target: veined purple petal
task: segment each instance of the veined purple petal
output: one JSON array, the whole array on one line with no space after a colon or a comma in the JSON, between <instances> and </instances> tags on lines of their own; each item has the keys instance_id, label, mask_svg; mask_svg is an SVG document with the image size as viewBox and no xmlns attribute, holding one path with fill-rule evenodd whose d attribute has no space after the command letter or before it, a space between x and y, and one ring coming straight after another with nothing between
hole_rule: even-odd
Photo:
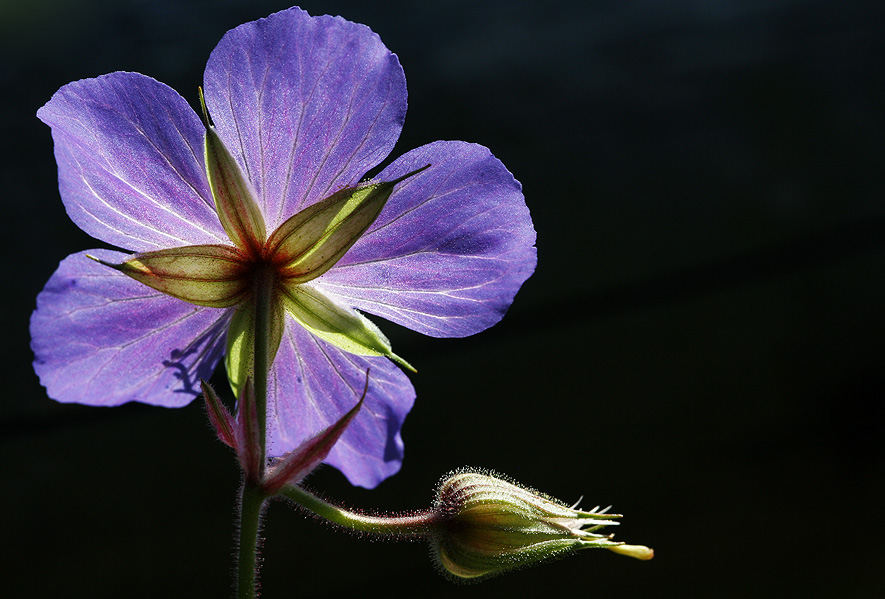
<instances>
[{"instance_id":1,"label":"veined purple petal","mask_svg":"<svg viewBox=\"0 0 885 599\"><path fill-rule=\"evenodd\" d=\"M314 337L291 318L287 316L286 331L271 371L268 404L268 451L270 455L278 456L297 447L300 443L334 423L358 403L365 385L367 369L371 369L365 403L325 461L342 471L352 484L372 488L399 470L403 455L403 444L400 434L401 426L414 401L415 392L407 377L387 359L358 356L347 353Z\"/></svg>"},{"instance_id":2,"label":"veined purple petal","mask_svg":"<svg viewBox=\"0 0 885 599\"><path fill-rule=\"evenodd\" d=\"M230 30L211 54L204 76L206 104L222 139L243 167L258 194L268 230L272 231L297 211L360 179L365 172L383 160L392 149L402 128L406 109L405 77L398 60L368 27L331 16L312 18L301 9L293 8Z\"/></svg>"},{"instance_id":3,"label":"veined purple petal","mask_svg":"<svg viewBox=\"0 0 885 599\"><path fill-rule=\"evenodd\" d=\"M30 324L36 371L49 396L58 401L108 406L134 401L171 407L186 405L200 393L200 378L209 379L222 353L229 310L195 306L157 292L126 276L88 258L82 251L63 260L40 294ZM88 253L111 263L123 260L126 256L113 251L93 250Z\"/></svg>"},{"instance_id":4,"label":"veined purple petal","mask_svg":"<svg viewBox=\"0 0 885 599\"><path fill-rule=\"evenodd\" d=\"M435 142L403 155L380 174L377 180L391 180L425 164L432 167L397 185L379 218L334 268L313 282L316 287L349 305L434 337L463 337L490 327L502 318L523 282L533 273L536 263L535 232L518 182L486 147L462 142Z\"/></svg>"},{"instance_id":5,"label":"veined purple petal","mask_svg":"<svg viewBox=\"0 0 885 599\"><path fill-rule=\"evenodd\" d=\"M203 148L204 126L184 99L167 86L141 74L116 72L97 78L78 81L62 87L36 115L51 127L59 170L59 189L68 214L79 227L96 238L124 249L143 251L198 244L229 243L216 214L204 169Z\"/></svg>"}]
</instances>

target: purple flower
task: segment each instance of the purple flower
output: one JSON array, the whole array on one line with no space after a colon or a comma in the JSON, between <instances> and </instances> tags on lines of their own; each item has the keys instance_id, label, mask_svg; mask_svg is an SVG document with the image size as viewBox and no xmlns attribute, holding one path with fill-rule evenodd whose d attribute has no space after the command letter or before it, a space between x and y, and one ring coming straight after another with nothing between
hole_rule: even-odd
<instances>
[{"instance_id":1,"label":"purple flower","mask_svg":"<svg viewBox=\"0 0 885 599\"><path fill-rule=\"evenodd\" d=\"M326 459L357 485L372 487L399 469L403 451L400 430L415 393L381 334L358 311L369 312L433 337L459 337L474 334L498 322L536 263L535 234L518 182L485 147L461 142L435 142L402 155L379 173L373 186L359 180L388 155L400 134L406 111L405 78L398 60L367 27L328 16L314 18L294 7L229 31L211 54L204 76L205 103L217 129L207 129L185 100L172 89L144 75L120 72L67 84L37 113L52 128L62 201L74 223L97 239L137 255L99 249L75 254L64 259L39 296L31 324L36 371L51 397L59 401L109 406L135 401L171 407L184 406L200 393L199 379L209 377L220 359L254 266L266 264L289 282L279 288L293 296L280 320L280 344L270 372L267 429L269 455L281 455L348 413L362 392L368 367L372 375L364 406ZM271 252L268 239L294 230L292 223L323 202L337 210L360 194L375 212L334 248L340 251L293 274L299 250L287 241ZM342 342L310 320L316 306L367 332L372 342ZM225 204L216 178L227 168L243 196ZM173 265L186 263L183 288ZM204 265L209 272L198 289L194 282ZM320 227L323 243L334 237Z\"/></svg>"}]
</instances>

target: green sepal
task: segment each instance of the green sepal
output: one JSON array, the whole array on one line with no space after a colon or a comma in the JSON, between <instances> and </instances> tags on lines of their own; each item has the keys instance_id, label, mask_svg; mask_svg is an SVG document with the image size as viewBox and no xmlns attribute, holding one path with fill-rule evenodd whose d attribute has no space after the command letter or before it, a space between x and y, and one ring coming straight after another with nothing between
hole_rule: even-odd
<instances>
[{"instance_id":1,"label":"green sepal","mask_svg":"<svg viewBox=\"0 0 885 599\"><path fill-rule=\"evenodd\" d=\"M305 285L282 285L280 294L286 309L299 323L316 336L349 353L360 355L387 357L404 369L417 372L410 364L392 352L390 342L374 324L357 311L339 306L315 288Z\"/></svg>"},{"instance_id":2,"label":"green sepal","mask_svg":"<svg viewBox=\"0 0 885 599\"><path fill-rule=\"evenodd\" d=\"M234 312L228 328L225 362L229 382L235 395L239 397L246 380L253 377L254 369L256 318L256 306L254 301L247 301L240 304ZM271 308L269 328L270 334L268 352L268 364L272 364L274 358L279 348L284 330L284 312L282 304L278 301L269 302Z\"/></svg>"},{"instance_id":3,"label":"green sepal","mask_svg":"<svg viewBox=\"0 0 885 599\"><path fill-rule=\"evenodd\" d=\"M211 190L220 222L233 244L252 257L259 256L266 238L265 224L251 185L245 177L236 161L218 135L214 127L207 125L204 145L206 169Z\"/></svg>"},{"instance_id":4,"label":"green sepal","mask_svg":"<svg viewBox=\"0 0 885 599\"><path fill-rule=\"evenodd\" d=\"M112 264L89 255L89 257L126 275L158 291L196 305L219 308L231 307L242 301L248 292L248 266L242 254L233 247L221 245L196 245L139 253L120 264Z\"/></svg>"},{"instance_id":5,"label":"green sepal","mask_svg":"<svg viewBox=\"0 0 885 599\"><path fill-rule=\"evenodd\" d=\"M269 260L280 269L280 274L291 284L301 284L316 278L333 267L377 218L390 196L396 184L426 169L428 165L392 181L355 186L343 189L299 212L282 224L268 239L267 245Z\"/></svg>"}]
</instances>

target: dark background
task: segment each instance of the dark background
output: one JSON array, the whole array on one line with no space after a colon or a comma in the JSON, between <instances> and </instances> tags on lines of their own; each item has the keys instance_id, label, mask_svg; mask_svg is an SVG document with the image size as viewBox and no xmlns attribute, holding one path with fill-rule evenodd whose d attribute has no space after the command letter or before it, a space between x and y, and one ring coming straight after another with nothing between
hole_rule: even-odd
<instances>
[{"instance_id":1,"label":"dark background","mask_svg":"<svg viewBox=\"0 0 885 599\"><path fill-rule=\"evenodd\" d=\"M604 597L883 597L885 475L884 342L885 259L883 13L876 1L747 0L689 1L405 2L303 2L312 14L334 13L371 26L400 58L409 82L410 111L395 155L437 139L462 139L487 144L522 182L538 233L539 265L502 324L469 340L434 340L384 323L398 353L416 365L417 403L403 430L407 451L402 472L372 491L353 488L331 467L314 474L311 485L353 507L404 510L427 506L439 476L464 464L493 468L566 500L608 505L626 516L616 538L655 547L658 556L648 564L596 550L471 586L454 586L435 572L423 544L375 542L335 532L280 503L267 512L263 583L266 597L351 596L372 589L393 596L597 595ZM99 245L69 222L59 199L50 133L34 113L63 83L116 70L140 71L169 84L193 102L209 52L227 29L289 6L275 1L4 0L0 5L0 179L2 183L3 321L2 477L0 531L6 597L224 597L229 591L237 469L230 452L211 435L199 402L177 411L133 405L109 410L49 401L31 368L27 322L36 295L64 255Z\"/></svg>"}]
</instances>

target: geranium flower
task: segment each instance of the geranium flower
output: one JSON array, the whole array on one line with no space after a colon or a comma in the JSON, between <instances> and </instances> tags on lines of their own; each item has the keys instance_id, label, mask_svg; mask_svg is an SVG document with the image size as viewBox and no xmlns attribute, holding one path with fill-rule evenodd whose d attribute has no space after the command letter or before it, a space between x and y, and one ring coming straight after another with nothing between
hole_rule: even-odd
<instances>
[{"instance_id":1,"label":"geranium flower","mask_svg":"<svg viewBox=\"0 0 885 599\"><path fill-rule=\"evenodd\" d=\"M251 268L264 267L289 281L284 289L297 300L281 302L279 343L268 386L267 423L268 455L282 455L350 410L362 393L368 368L372 376L364 406L326 459L357 485L371 487L399 469L404 448L399 432L415 393L382 334L359 311L369 312L433 337L459 337L474 334L498 322L535 266L534 231L518 182L485 147L456 141L431 143L399 157L367 184L360 179L389 155L400 133L406 112L406 81L398 60L369 28L334 17L311 17L296 7L229 31L211 54L204 74L205 102L216 129L208 129L180 94L142 74L119 72L63 86L37 114L52 129L62 199L73 222L96 239L137 254L95 249L66 257L40 294L31 322L35 369L50 396L58 401L110 406L132 401L171 407L184 406L200 393L199 380L210 376L225 350L225 342L249 291ZM379 211L358 223L337 250L296 273L296 242L277 243L323 201L340 218L369 195ZM317 324L316 314L361 329L344 335ZM328 230L313 222L317 239L329 240ZM208 269L203 288L194 287L200 268ZM192 247L211 248L194 258Z\"/></svg>"}]
</instances>

